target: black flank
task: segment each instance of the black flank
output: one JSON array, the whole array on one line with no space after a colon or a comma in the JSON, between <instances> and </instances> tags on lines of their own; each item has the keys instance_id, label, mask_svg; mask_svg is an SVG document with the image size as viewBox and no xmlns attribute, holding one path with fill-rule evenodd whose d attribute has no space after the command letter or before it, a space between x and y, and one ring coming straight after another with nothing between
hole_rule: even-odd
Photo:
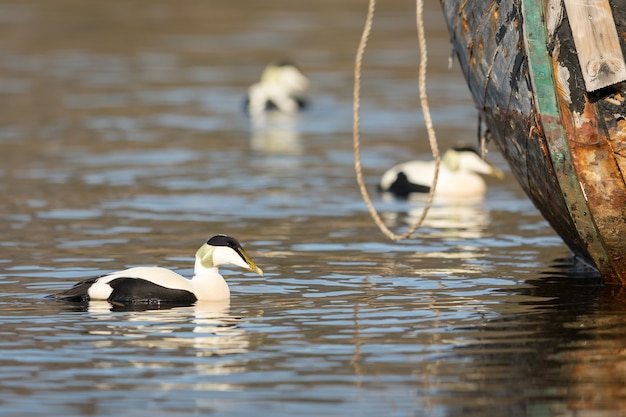
<instances>
[{"instance_id":1,"label":"black flank","mask_svg":"<svg viewBox=\"0 0 626 417\"><path fill-rule=\"evenodd\" d=\"M108 300L110 303L131 304L146 304L175 303L179 305L191 305L197 301L196 296L191 292L184 290L167 288L142 279L132 278L118 278L107 283L114 289Z\"/></svg>"},{"instance_id":2,"label":"black flank","mask_svg":"<svg viewBox=\"0 0 626 417\"><path fill-rule=\"evenodd\" d=\"M430 191L430 187L425 185L417 184L409 182L408 178L403 172L399 172L396 179L386 191L394 194L395 196L403 198L407 198L409 194L414 193L427 193Z\"/></svg>"}]
</instances>

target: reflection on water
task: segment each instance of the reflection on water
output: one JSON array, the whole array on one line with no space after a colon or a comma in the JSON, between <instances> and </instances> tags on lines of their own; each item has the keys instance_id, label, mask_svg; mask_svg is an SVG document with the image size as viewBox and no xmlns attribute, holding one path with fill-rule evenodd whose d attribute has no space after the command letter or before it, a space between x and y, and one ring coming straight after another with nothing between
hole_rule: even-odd
<instances>
[{"instance_id":1,"label":"reflection on water","mask_svg":"<svg viewBox=\"0 0 626 417\"><path fill-rule=\"evenodd\" d=\"M372 223L355 185L351 136L352 66L365 12L362 2L215 2L209 8L205 2L70 2L27 0L17 3L0 0L0 231L0 414L8 416L175 416L192 414L218 416L576 416L624 415L624 290L602 285L596 275L575 260L510 177L490 184L485 199L468 203L436 201L418 234L402 242L387 241ZM362 157L366 182L374 189L379 173L397 161L420 158L429 153L418 105L414 17L404 1L391 0L380 5L366 58L362 94ZM265 277L225 268L222 272L231 287L230 305L199 305L140 311L98 303L77 307L43 298L82 279L129 267L160 265L190 276L196 243L218 232L236 236L267 273ZM426 4L431 110L442 148L473 137L477 115L460 72L446 69L451 45L437 3ZM315 86L312 109L295 117L271 114L255 120L242 113L241 99L265 62L286 54L299 62ZM372 193L388 227L404 230L420 215L424 201L387 200ZM504 169L503 159L492 153L490 159Z\"/></svg>"},{"instance_id":2,"label":"reflection on water","mask_svg":"<svg viewBox=\"0 0 626 417\"><path fill-rule=\"evenodd\" d=\"M421 268L421 273L434 274L460 274L485 272L485 261L492 253L489 247L484 244L491 238L491 212L482 197L472 199L436 199L430 207L427 215L416 234L423 235L446 242L440 250L434 250L427 253L421 253L419 257L428 257L434 259L444 259L453 260L456 266L447 263L428 269ZM392 196L382 195L386 202L381 216L386 225L392 230L403 230L415 224L421 217L426 204L427 196L412 196L410 200L395 200Z\"/></svg>"},{"instance_id":3,"label":"reflection on water","mask_svg":"<svg viewBox=\"0 0 626 417\"><path fill-rule=\"evenodd\" d=\"M251 136L250 143L251 149L260 152L271 154L277 154L298 155L302 153L303 148L298 127L299 114L286 114L278 112L251 115Z\"/></svg>"},{"instance_id":4,"label":"reflection on water","mask_svg":"<svg viewBox=\"0 0 626 417\"><path fill-rule=\"evenodd\" d=\"M490 214L488 209L485 205L482 196L474 199L446 200L437 199L429 208L428 213L422 224L424 229L431 229L429 233L434 233L442 238L479 239L488 231L490 222ZM425 208L426 196L418 196L403 205L408 205L408 211L400 211L386 212L382 215L388 227L411 226L420 219Z\"/></svg>"},{"instance_id":5,"label":"reflection on water","mask_svg":"<svg viewBox=\"0 0 626 417\"><path fill-rule=\"evenodd\" d=\"M108 323L104 326L88 332L93 335L120 336L128 339L127 344L131 346L172 350L190 348L196 349L196 356L227 355L247 352L249 343L243 330L237 327L242 318L229 315L230 302L199 302L189 307L181 307L137 310L132 307L114 307L106 301L100 302L90 302L87 307L87 311L92 318ZM96 343L95 347L104 349L119 344L119 340L109 338ZM117 313L121 311L127 312L126 316L120 324ZM189 324L194 326L188 329Z\"/></svg>"}]
</instances>

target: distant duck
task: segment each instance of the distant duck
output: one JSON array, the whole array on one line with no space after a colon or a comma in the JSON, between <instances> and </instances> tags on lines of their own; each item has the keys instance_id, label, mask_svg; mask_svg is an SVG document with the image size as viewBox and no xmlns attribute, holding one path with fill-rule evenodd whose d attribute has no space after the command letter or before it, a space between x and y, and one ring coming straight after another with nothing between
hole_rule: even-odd
<instances>
[{"instance_id":1,"label":"distant duck","mask_svg":"<svg viewBox=\"0 0 626 417\"><path fill-rule=\"evenodd\" d=\"M228 264L238 266L263 276L263 272L247 254L236 239L225 235L216 235L211 238L197 250L195 257L194 277L188 279L170 270L159 267L136 267L81 281L68 290L51 295L50 298L71 302L83 303L93 300L105 300L115 304L157 304L164 303L191 304L197 301L218 301L229 300L230 290L222 275L218 272L218 266Z\"/></svg>"},{"instance_id":2,"label":"distant duck","mask_svg":"<svg viewBox=\"0 0 626 417\"><path fill-rule=\"evenodd\" d=\"M475 148L470 146L453 147L446 151L441 159L437 185L435 193L436 197L449 198L463 198L482 197L486 191L486 183L479 174L490 175L501 179L504 175L502 171L482 159ZM391 193L396 196L405 198L414 193L429 193L433 179L435 168L435 161L409 161L395 166L383 174L379 184L379 191Z\"/></svg>"},{"instance_id":3,"label":"distant duck","mask_svg":"<svg viewBox=\"0 0 626 417\"><path fill-rule=\"evenodd\" d=\"M246 101L246 109L252 115L258 115L270 110L276 110L288 114L295 114L307 105L304 95L309 85L309 81L299 68L290 62L284 61L285 62L272 63L267 66L263 73L260 81L252 85L248 90L248 95Z\"/></svg>"}]
</instances>

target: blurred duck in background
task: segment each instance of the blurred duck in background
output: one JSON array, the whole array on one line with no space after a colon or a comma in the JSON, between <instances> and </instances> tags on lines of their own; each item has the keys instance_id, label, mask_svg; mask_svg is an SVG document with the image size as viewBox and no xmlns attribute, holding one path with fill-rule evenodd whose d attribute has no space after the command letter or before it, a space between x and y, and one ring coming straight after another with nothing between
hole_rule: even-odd
<instances>
[{"instance_id":1,"label":"blurred duck in background","mask_svg":"<svg viewBox=\"0 0 626 417\"><path fill-rule=\"evenodd\" d=\"M304 95L309 86L309 80L298 67L292 63L287 61L268 64L263 73L260 81L249 87L246 102L246 110L253 116L262 114L267 111L274 110L287 114L295 114L307 106L307 102Z\"/></svg>"},{"instance_id":2,"label":"blurred duck in background","mask_svg":"<svg viewBox=\"0 0 626 417\"><path fill-rule=\"evenodd\" d=\"M447 150L441 159L437 185L435 192L435 197L449 199L461 199L482 197L486 192L486 183L480 174L493 176L500 179L504 177L503 172L483 159L475 148L471 146L458 146ZM414 194L429 194L435 169L435 161L421 161L417 160L398 164L384 173L379 183L379 191L389 193L397 197L406 198Z\"/></svg>"}]
</instances>

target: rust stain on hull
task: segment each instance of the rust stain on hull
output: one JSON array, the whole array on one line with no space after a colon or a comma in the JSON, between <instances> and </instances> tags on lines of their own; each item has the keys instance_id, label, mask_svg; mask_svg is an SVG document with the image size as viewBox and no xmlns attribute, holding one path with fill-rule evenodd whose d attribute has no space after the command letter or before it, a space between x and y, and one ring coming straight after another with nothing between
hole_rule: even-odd
<instances>
[{"instance_id":1,"label":"rust stain on hull","mask_svg":"<svg viewBox=\"0 0 626 417\"><path fill-rule=\"evenodd\" d=\"M544 42L529 41L528 22L541 23L548 4L561 8L562 2L545 2L530 0L505 0L484 2L461 0L441 0L457 55L476 105L518 181L535 205L577 256L595 265L606 281L626 284L626 186L622 173L626 172L626 82L591 94L586 92L566 15L554 20L553 29L530 26L542 37L549 32L550 39ZM626 0L614 0L618 30L624 37L626 25ZM556 99L550 111L544 113L542 104ZM531 11L530 20L525 21L526 5ZM535 58L546 61L546 66L536 65ZM531 57L527 46L537 53Z\"/></svg>"}]
</instances>

